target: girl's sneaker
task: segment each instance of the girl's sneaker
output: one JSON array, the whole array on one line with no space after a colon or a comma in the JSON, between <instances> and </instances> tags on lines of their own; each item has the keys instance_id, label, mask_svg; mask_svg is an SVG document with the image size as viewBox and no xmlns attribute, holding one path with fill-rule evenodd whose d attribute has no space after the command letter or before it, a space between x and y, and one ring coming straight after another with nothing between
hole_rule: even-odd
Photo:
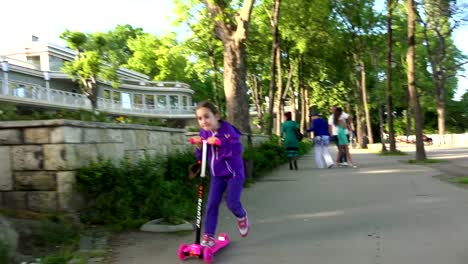
<instances>
[{"instance_id":1,"label":"girl's sneaker","mask_svg":"<svg viewBox=\"0 0 468 264\"><path fill-rule=\"evenodd\" d=\"M248 235L250 228L250 223L249 223L247 215L245 217L241 218L237 218L237 222L239 231L241 236L244 237L246 237Z\"/></svg>"},{"instance_id":2,"label":"girl's sneaker","mask_svg":"<svg viewBox=\"0 0 468 264\"><path fill-rule=\"evenodd\" d=\"M207 234L204 234L201 240L201 246L206 247L211 247L215 245L215 241L214 237Z\"/></svg>"}]
</instances>

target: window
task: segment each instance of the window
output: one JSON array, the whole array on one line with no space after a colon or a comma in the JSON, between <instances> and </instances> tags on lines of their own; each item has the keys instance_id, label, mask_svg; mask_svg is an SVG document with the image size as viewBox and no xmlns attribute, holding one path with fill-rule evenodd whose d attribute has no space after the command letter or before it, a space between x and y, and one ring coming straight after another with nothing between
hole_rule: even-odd
<instances>
[{"instance_id":1,"label":"window","mask_svg":"<svg viewBox=\"0 0 468 264\"><path fill-rule=\"evenodd\" d=\"M123 108L130 109L132 108L131 101L131 97L129 93L121 93L121 105Z\"/></svg>"},{"instance_id":2,"label":"window","mask_svg":"<svg viewBox=\"0 0 468 264\"><path fill-rule=\"evenodd\" d=\"M155 103L154 99L154 95L145 95L146 108L147 107L149 109L154 109Z\"/></svg>"},{"instance_id":3,"label":"window","mask_svg":"<svg viewBox=\"0 0 468 264\"><path fill-rule=\"evenodd\" d=\"M111 91L110 90L106 90L105 88L104 93L104 99L110 100L111 98Z\"/></svg>"},{"instance_id":4,"label":"window","mask_svg":"<svg viewBox=\"0 0 468 264\"><path fill-rule=\"evenodd\" d=\"M119 103L121 99L121 95L120 92L113 92L113 97L112 99L118 103Z\"/></svg>"},{"instance_id":5,"label":"window","mask_svg":"<svg viewBox=\"0 0 468 264\"><path fill-rule=\"evenodd\" d=\"M166 96L164 95L159 95L157 96L158 108L165 108L167 107L167 103Z\"/></svg>"},{"instance_id":6,"label":"window","mask_svg":"<svg viewBox=\"0 0 468 264\"><path fill-rule=\"evenodd\" d=\"M27 62L33 65L35 69L40 69L40 56L27 56L26 59L27 57Z\"/></svg>"},{"instance_id":7,"label":"window","mask_svg":"<svg viewBox=\"0 0 468 264\"><path fill-rule=\"evenodd\" d=\"M170 103L171 109L178 109L179 107L179 97L177 96L171 95L170 98Z\"/></svg>"},{"instance_id":8,"label":"window","mask_svg":"<svg viewBox=\"0 0 468 264\"><path fill-rule=\"evenodd\" d=\"M17 86L14 93L15 93L15 96L20 97L25 97L25 86L21 84Z\"/></svg>"},{"instance_id":9,"label":"window","mask_svg":"<svg viewBox=\"0 0 468 264\"><path fill-rule=\"evenodd\" d=\"M185 109L187 109L188 103L187 102L187 98L188 97L184 96L182 98L182 107Z\"/></svg>"},{"instance_id":10,"label":"window","mask_svg":"<svg viewBox=\"0 0 468 264\"><path fill-rule=\"evenodd\" d=\"M50 71L60 71L64 64L63 59L54 56L50 56L49 54L49 65Z\"/></svg>"},{"instance_id":11,"label":"window","mask_svg":"<svg viewBox=\"0 0 468 264\"><path fill-rule=\"evenodd\" d=\"M143 103L143 95L141 94L134 94L133 97L133 103L135 106L139 106L141 107Z\"/></svg>"}]
</instances>

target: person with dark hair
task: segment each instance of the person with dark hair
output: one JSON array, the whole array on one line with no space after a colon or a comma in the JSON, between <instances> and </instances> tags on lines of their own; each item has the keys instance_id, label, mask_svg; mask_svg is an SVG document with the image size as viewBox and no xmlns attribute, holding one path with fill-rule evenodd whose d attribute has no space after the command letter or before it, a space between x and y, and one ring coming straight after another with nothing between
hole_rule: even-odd
<instances>
[{"instance_id":1,"label":"person with dark hair","mask_svg":"<svg viewBox=\"0 0 468 264\"><path fill-rule=\"evenodd\" d=\"M330 154L329 149L330 136L329 134L327 121L320 117L317 112L312 112L310 115L312 119L311 127L306 132L313 132L314 144L315 154L315 158L316 164L318 168L332 168L334 164L333 160Z\"/></svg>"},{"instance_id":2,"label":"person with dark hair","mask_svg":"<svg viewBox=\"0 0 468 264\"><path fill-rule=\"evenodd\" d=\"M297 162L299 149L299 141L297 137L297 133L300 129L298 123L292 120L292 116L291 112L286 112L284 115L284 121L281 126L281 136L284 140L284 144L286 149L286 154L288 158L289 162L289 166L290 170L293 170L293 164L295 170L298 170Z\"/></svg>"},{"instance_id":3,"label":"person with dark hair","mask_svg":"<svg viewBox=\"0 0 468 264\"><path fill-rule=\"evenodd\" d=\"M351 156L349 150L349 140L346 131L348 129L348 125L346 121L342 118L343 114L342 108L338 107L333 114L333 124L338 128L337 135L338 149L338 153L337 163L339 162L338 158L342 156L343 155L345 155L350 166L354 168L357 166L353 165L353 164ZM348 164L344 165L347 166Z\"/></svg>"},{"instance_id":4,"label":"person with dark hair","mask_svg":"<svg viewBox=\"0 0 468 264\"><path fill-rule=\"evenodd\" d=\"M206 206L206 217L204 225L204 234L201 241L201 245L210 247L215 245L215 235L218 219L219 207L224 193L226 193L226 204L230 211L234 214L237 219L237 226L240 234L243 238L249 234L250 226L246 211L243 207L240 200L245 178L244 165L242 156L243 148L241 141L240 142L241 133L238 129L226 121L220 119L218 111L216 106L209 102L201 102L196 109L196 116L201 129L198 136L192 138L193 142L198 142L196 153L197 159L201 162L202 157L201 140L206 140L208 145L207 152L207 161L210 171L210 189Z\"/></svg>"}]
</instances>

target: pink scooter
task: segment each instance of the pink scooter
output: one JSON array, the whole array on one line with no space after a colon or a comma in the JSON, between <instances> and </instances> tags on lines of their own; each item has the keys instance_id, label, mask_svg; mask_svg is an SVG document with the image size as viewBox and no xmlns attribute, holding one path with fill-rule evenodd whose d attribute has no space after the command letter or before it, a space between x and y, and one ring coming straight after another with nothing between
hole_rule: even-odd
<instances>
[{"instance_id":1,"label":"pink scooter","mask_svg":"<svg viewBox=\"0 0 468 264\"><path fill-rule=\"evenodd\" d=\"M228 235L225 233L221 233L215 240L215 245L211 247L205 247L201 246L200 241L201 229L202 215L202 211L204 188L204 182L206 167L207 145L207 140L200 140L203 142L200 142L192 138L190 140L190 144L197 144L202 143L202 159L201 170L200 174L201 180L198 189L198 204L197 211L196 228L196 232L195 243L188 245L184 243L179 246L178 252L178 256L180 260L184 260L190 257L197 257L201 259L203 258L205 263L211 263L213 259L213 255L219 250L227 246L230 241ZM220 141L215 143L219 146Z\"/></svg>"}]
</instances>

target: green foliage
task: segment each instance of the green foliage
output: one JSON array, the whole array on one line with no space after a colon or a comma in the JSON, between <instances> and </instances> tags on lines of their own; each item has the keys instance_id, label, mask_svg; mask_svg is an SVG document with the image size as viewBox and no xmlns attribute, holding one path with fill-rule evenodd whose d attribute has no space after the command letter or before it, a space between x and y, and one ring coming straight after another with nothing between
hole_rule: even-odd
<instances>
[{"instance_id":1,"label":"green foliage","mask_svg":"<svg viewBox=\"0 0 468 264\"><path fill-rule=\"evenodd\" d=\"M451 178L451 182L462 184L468 184L468 177L466 176L459 176L461 177L456 177L452 179Z\"/></svg>"},{"instance_id":2,"label":"green foliage","mask_svg":"<svg viewBox=\"0 0 468 264\"><path fill-rule=\"evenodd\" d=\"M444 163L448 162L447 160L435 159L426 159L422 161L414 160L408 160L408 163L411 164L430 163L428 164L435 163Z\"/></svg>"},{"instance_id":3,"label":"green foliage","mask_svg":"<svg viewBox=\"0 0 468 264\"><path fill-rule=\"evenodd\" d=\"M101 160L86 167L81 168L78 173L78 190L86 195L92 204L82 216L82 220L86 223L111 225L117 229L136 227L151 219L164 218L170 222L174 222L181 218L190 219L195 214L190 210L196 196L196 185L191 181L187 181L187 167L195 161L194 153L175 153L167 157L158 156L145 158L135 163L124 161L117 165L113 164L111 161Z\"/></svg>"},{"instance_id":4,"label":"green foliage","mask_svg":"<svg viewBox=\"0 0 468 264\"><path fill-rule=\"evenodd\" d=\"M8 263L10 262L10 258L11 256L9 254L9 247L7 243L1 240L0 241L0 263Z\"/></svg>"}]
</instances>

